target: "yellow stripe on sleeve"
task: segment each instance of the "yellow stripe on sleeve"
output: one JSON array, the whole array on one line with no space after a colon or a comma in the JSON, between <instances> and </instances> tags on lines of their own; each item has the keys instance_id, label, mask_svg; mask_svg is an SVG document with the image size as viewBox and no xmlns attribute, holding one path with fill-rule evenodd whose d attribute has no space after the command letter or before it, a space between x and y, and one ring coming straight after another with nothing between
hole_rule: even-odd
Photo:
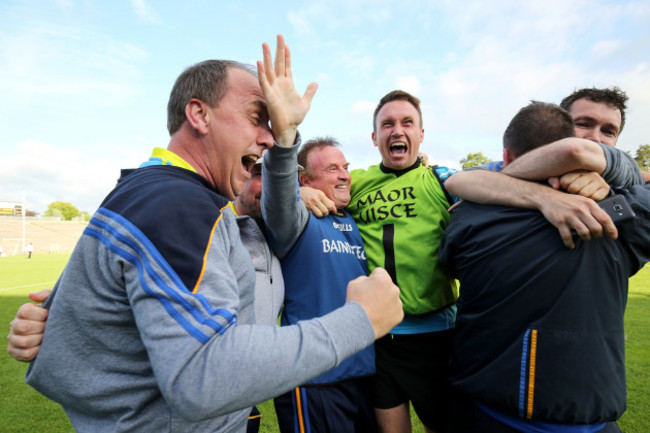
<instances>
[{"instance_id":1,"label":"yellow stripe on sleeve","mask_svg":"<svg viewBox=\"0 0 650 433\"><path fill-rule=\"evenodd\" d=\"M531 337L530 359L529 370L528 398L526 418L532 420L534 397L535 375L536 360L537 338L537 330L532 330Z\"/></svg>"},{"instance_id":2,"label":"yellow stripe on sleeve","mask_svg":"<svg viewBox=\"0 0 650 433\"><path fill-rule=\"evenodd\" d=\"M209 252L213 236L217 226L222 216L221 213L215 222L211 231L203 258L203 263L201 271L198 279L195 286L192 291L193 295L197 292L203 277L206 267L208 254Z\"/></svg>"}]
</instances>

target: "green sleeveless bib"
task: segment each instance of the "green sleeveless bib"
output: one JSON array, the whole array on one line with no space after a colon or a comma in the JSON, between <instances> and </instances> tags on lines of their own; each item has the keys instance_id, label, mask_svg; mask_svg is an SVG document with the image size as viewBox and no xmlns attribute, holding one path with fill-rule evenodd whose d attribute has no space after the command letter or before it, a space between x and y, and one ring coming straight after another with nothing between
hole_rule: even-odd
<instances>
[{"instance_id":1,"label":"green sleeveless bib","mask_svg":"<svg viewBox=\"0 0 650 433\"><path fill-rule=\"evenodd\" d=\"M458 296L457 282L447 276L438 263L438 250L441 239L450 219L448 211L449 204L442 189L431 168L420 166L398 176L393 173L384 173L378 164L366 170L352 170L351 201L347 209L355 220L362 235L370 272L376 267L385 267L399 288L405 314L425 314L455 303Z\"/></svg>"}]
</instances>

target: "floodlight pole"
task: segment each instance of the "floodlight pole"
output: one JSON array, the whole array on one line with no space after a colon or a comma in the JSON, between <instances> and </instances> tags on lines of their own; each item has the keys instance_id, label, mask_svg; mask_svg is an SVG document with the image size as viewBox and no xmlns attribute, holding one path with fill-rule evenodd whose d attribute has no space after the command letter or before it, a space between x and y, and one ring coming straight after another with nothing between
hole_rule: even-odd
<instances>
[{"instance_id":1,"label":"floodlight pole","mask_svg":"<svg viewBox=\"0 0 650 433\"><path fill-rule=\"evenodd\" d=\"M26 218L25 197L25 193L23 190L22 197L22 232L23 236L22 237L22 252L25 253L25 248L26 248L25 244L26 232Z\"/></svg>"}]
</instances>

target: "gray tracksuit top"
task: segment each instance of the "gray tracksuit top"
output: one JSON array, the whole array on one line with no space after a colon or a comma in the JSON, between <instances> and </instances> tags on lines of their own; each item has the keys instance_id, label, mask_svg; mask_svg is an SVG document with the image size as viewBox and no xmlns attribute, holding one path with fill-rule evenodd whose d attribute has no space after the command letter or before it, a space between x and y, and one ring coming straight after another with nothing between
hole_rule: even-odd
<instances>
[{"instance_id":1,"label":"gray tracksuit top","mask_svg":"<svg viewBox=\"0 0 650 433\"><path fill-rule=\"evenodd\" d=\"M27 382L47 397L61 403L77 432L155 431L160 432L244 432L250 407L284 392L338 365L343 359L374 342L372 325L359 303L351 302L325 316L287 327L253 325L253 307L255 272L249 253L242 244L234 215L221 211L228 203L204 178L188 170L171 166L150 166L123 176L89 223L55 287L42 349L27 373Z\"/></svg>"}]
</instances>

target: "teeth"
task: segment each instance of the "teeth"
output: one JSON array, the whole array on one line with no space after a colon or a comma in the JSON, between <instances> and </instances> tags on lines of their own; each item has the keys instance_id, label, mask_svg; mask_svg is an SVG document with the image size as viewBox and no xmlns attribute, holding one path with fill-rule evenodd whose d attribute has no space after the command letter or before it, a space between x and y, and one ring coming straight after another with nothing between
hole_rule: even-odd
<instances>
[{"instance_id":1,"label":"teeth","mask_svg":"<svg viewBox=\"0 0 650 433\"><path fill-rule=\"evenodd\" d=\"M257 161L259 157L255 155L251 154L252 155L245 155L242 159L242 163L246 170L250 172Z\"/></svg>"},{"instance_id":2,"label":"teeth","mask_svg":"<svg viewBox=\"0 0 650 433\"><path fill-rule=\"evenodd\" d=\"M389 150L392 155L401 155L406 154L408 148L406 143L402 142L394 142L389 145Z\"/></svg>"}]
</instances>

